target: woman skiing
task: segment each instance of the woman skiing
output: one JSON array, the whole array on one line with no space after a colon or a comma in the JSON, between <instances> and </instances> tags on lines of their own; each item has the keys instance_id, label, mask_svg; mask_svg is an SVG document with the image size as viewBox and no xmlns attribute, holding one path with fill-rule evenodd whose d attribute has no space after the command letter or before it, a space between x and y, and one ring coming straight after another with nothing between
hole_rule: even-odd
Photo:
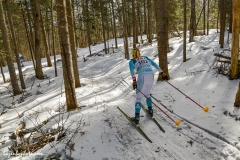
<instances>
[{"instance_id":1,"label":"woman skiing","mask_svg":"<svg viewBox=\"0 0 240 160\"><path fill-rule=\"evenodd\" d=\"M24 60L23 54L22 56L19 52L20 63L21 67L25 67L24 66L23 62Z\"/></svg>"},{"instance_id":2,"label":"woman skiing","mask_svg":"<svg viewBox=\"0 0 240 160\"><path fill-rule=\"evenodd\" d=\"M152 117L153 115L152 102L150 95L151 90L154 80L154 73L152 69L152 66L156 68L159 72L159 73L162 77L163 80L167 80L169 79L167 75L168 74L163 73L162 69L151 59L146 56L141 56L139 49L138 48L132 50L132 58L129 63L130 72L133 80L133 87L134 91L136 88L136 94L135 111L135 115L136 116L131 119L136 123L134 124L139 124L140 116L141 105L141 101L143 96L143 94L147 97L146 99L146 103L148 107L148 111L150 116ZM138 75L137 80L135 74L134 70L136 70Z\"/></svg>"}]
</instances>

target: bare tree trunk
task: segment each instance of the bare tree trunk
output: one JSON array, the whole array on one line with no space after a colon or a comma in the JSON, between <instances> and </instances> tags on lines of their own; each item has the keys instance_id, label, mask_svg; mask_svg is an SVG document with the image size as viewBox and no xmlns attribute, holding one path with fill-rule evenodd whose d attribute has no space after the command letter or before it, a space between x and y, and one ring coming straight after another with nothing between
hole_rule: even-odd
<instances>
[{"instance_id":1,"label":"bare tree trunk","mask_svg":"<svg viewBox=\"0 0 240 160\"><path fill-rule=\"evenodd\" d=\"M224 46L224 39L225 31L226 15L226 0L219 0L219 4L220 18L220 38L219 40L220 48L223 48Z\"/></svg>"},{"instance_id":2,"label":"bare tree trunk","mask_svg":"<svg viewBox=\"0 0 240 160\"><path fill-rule=\"evenodd\" d=\"M193 42L194 41L194 37L196 34L196 20L195 5L195 0L191 0L191 10L190 25L190 31L189 42Z\"/></svg>"},{"instance_id":3,"label":"bare tree trunk","mask_svg":"<svg viewBox=\"0 0 240 160\"><path fill-rule=\"evenodd\" d=\"M114 18L113 20L113 15L112 11L111 2L108 4L110 9L109 10L108 16L110 20L110 25L108 27L109 32L109 36L110 38L114 38L114 29L113 22ZM113 47L113 44L112 45Z\"/></svg>"},{"instance_id":4,"label":"bare tree trunk","mask_svg":"<svg viewBox=\"0 0 240 160\"><path fill-rule=\"evenodd\" d=\"M147 19L147 15L146 11L147 9L146 4L146 0L144 0L144 28L143 33L147 35L148 35L147 31L148 33L147 29L148 31Z\"/></svg>"},{"instance_id":5,"label":"bare tree trunk","mask_svg":"<svg viewBox=\"0 0 240 160\"><path fill-rule=\"evenodd\" d=\"M138 20L139 31L141 40L140 39L141 43L143 43L142 36L142 22L140 10L141 6L140 8L140 3L138 0L137 4L137 8ZM137 31L137 33L138 33L138 32Z\"/></svg>"},{"instance_id":6,"label":"bare tree trunk","mask_svg":"<svg viewBox=\"0 0 240 160\"><path fill-rule=\"evenodd\" d=\"M148 39L148 42L151 43L152 43L152 7L151 0L147 0L148 15L148 37L147 35Z\"/></svg>"},{"instance_id":7,"label":"bare tree trunk","mask_svg":"<svg viewBox=\"0 0 240 160\"><path fill-rule=\"evenodd\" d=\"M108 19L109 21L108 14L108 9L106 12L106 20L104 21L106 21L105 25L106 23L106 28L107 36L106 40L107 46L107 53L109 53L109 45L110 33L109 24Z\"/></svg>"},{"instance_id":8,"label":"bare tree trunk","mask_svg":"<svg viewBox=\"0 0 240 160\"><path fill-rule=\"evenodd\" d=\"M66 4L65 0L60 0L56 1L57 10L57 14L58 30L61 46L62 67L63 71L64 83L65 88L66 98L67 111L69 111L74 110L78 108L77 99L76 101L75 84L73 71L72 60L71 49L69 39L68 24L67 19Z\"/></svg>"},{"instance_id":9,"label":"bare tree trunk","mask_svg":"<svg viewBox=\"0 0 240 160\"><path fill-rule=\"evenodd\" d=\"M76 23L75 18L73 18L73 23L74 31L75 41L76 45L75 43L76 48L79 48L78 44L77 40L78 42L77 32L76 27ZM72 14L73 12L73 17L76 17L75 16L75 6L76 4L74 0L72 0L73 2L72 3L72 7L73 11ZM76 1L77 1L78 0L76 0Z\"/></svg>"},{"instance_id":10,"label":"bare tree trunk","mask_svg":"<svg viewBox=\"0 0 240 160\"><path fill-rule=\"evenodd\" d=\"M113 30L115 42L115 48L118 48L117 37L117 32L116 34L117 28L116 27L116 23L115 18L116 20L115 16L114 5L113 0L111 0L112 13L113 19L113 26L114 32Z\"/></svg>"},{"instance_id":11,"label":"bare tree trunk","mask_svg":"<svg viewBox=\"0 0 240 160\"><path fill-rule=\"evenodd\" d=\"M14 65L11 57L13 57L11 52L10 43L7 27L5 19L4 12L3 8L2 1L0 1L0 24L2 35L3 43L6 54L7 63L10 76L11 83L13 90L13 95L16 95L21 94L21 90L19 89L17 77L15 71Z\"/></svg>"},{"instance_id":12,"label":"bare tree trunk","mask_svg":"<svg viewBox=\"0 0 240 160\"><path fill-rule=\"evenodd\" d=\"M168 25L167 2L169 1L165 0L155 0L156 19L157 25L157 32L158 48L159 66L162 68L163 72L169 75L168 72L167 52L168 48ZM161 80L161 76L159 76L157 81Z\"/></svg>"},{"instance_id":13,"label":"bare tree trunk","mask_svg":"<svg viewBox=\"0 0 240 160\"><path fill-rule=\"evenodd\" d=\"M86 25L87 35L88 45L90 54L91 56L91 49L92 41L91 37L90 24L89 12L88 3L89 3L88 0L85 1L86 5L85 7L83 4L84 9L84 13L86 16ZM84 2L83 3L84 5Z\"/></svg>"},{"instance_id":14,"label":"bare tree trunk","mask_svg":"<svg viewBox=\"0 0 240 160\"><path fill-rule=\"evenodd\" d=\"M219 28L219 21L220 13L218 9L217 23L217 33L220 33L218 32Z\"/></svg>"},{"instance_id":15,"label":"bare tree trunk","mask_svg":"<svg viewBox=\"0 0 240 160\"><path fill-rule=\"evenodd\" d=\"M233 18L232 11L233 7L232 6L233 1L231 0L229 0L227 3L228 10L230 10L229 17L229 33L232 33L232 22L233 24L232 20Z\"/></svg>"},{"instance_id":16,"label":"bare tree trunk","mask_svg":"<svg viewBox=\"0 0 240 160\"><path fill-rule=\"evenodd\" d=\"M129 13L131 12L130 9L130 7L127 7L130 5L128 1L129 0L125 0L125 4L126 2L125 7L126 7L125 14L126 19L127 29L128 37L133 36L132 29L133 29L132 24L131 18Z\"/></svg>"},{"instance_id":17,"label":"bare tree trunk","mask_svg":"<svg viewBox=\"0 0 240 160\"><path fill-rule=\"evenodd\" d=\"M77 87L81 87L79 75L77 60L77 52L75 40L75 36L74 34L75 32L73 26L74 26L73 24L73 20L72 7L71 0L66 0L67 17L68 23L69 25L68 26L70 42L71 49L72 55L73 69L74 73L75 85L76 89Z\"/></svg>"},{"instance_id":18,"label":"bare tree trunk","mask_svg":"<svg viewBox=\"0 0 240 160\"><path fill-rule=\"evenodd\" d=\"M27 27L27 22L25 16L25 14L23 8L21 0L20 2L21 10L24 22L25 30L27 35L29 48L30 49L31 57L33 65L35 72L36 75L36 67L34 59L35 59L33 55L33 47L31 42L29 33Z\"/></svg>"},{"instance_id":19,"label":"bare tree trunk","mask_svg":"<svg viewBox=\"0 0 240 160\"><path fill-rule=\"evenodd\" d=\"M42 32L43 38L45 49L45 54L44 55L46 56L47 60L47 66L49 67L53 66L52 65L50 57L50 51L49 46L46 35L45 28L43 22L42 14L40 10L40 21Z\"/></svg>"},{"instance_id":20,"label":"bare tree trunk","mask_svg":"<svg viewBox=\"0 0 240 160\"><path fill-rule=\"evenodd\" d=\"M132 25L133 29L132 27L133 31L133 48L136 48L137 42L138 44L137 31L136 17L135 6L135 0L132 0Z\"/></svg>"},{"instance_id":21,"label":"bare tree trunk","mask_svg":"<svg viewBox=\"0 0 240 160\"><path fill-rule=\"evenodd\" d=\"M102 3L105 3L101 0L99 0L100 2L99 1L100 5L101 18L102 22L101 21L102 25L102 29L104 42L104 49L106 55L107 53L106 38L105 31L104 16L104 4Z\"/></svg>"},{"instance_id":22,"label":"bare tree trunk","mask_svg":"<svg viewBox=\"0 0 240 160\"><path fill-rule=\"evenodd\" d=\"M27 13L28 20L29 30L29 34L30 32L29 36L31 40L30 43L31 44L34 55L34 60L35 58L35 49L34 44L35 46L34 41L33 26L32 21L31 14L29 10L31 6L32 11L33 13L34 7L33 9L33 5L29 4L29 6L27 1L28 0L25 0L26 9ZM31 0L29 3L32 3L33 0Z\"/></svg>"},{"instance_id":23,"label":"bare tree trunk","mask_svg":"<svg viewBox=\"0 0 240 160\"><path fill-rule=\"evenodd\" d=\"M209 6L210 0L208 0L207 9L207 35L209 35L209 15L210 7Z\"/></svg>"},{"instance_id":24,"label":"bare tree trunk","mask_svg":"<svg viewBox=\"0 0 240 160\"><path fill-rule=\"evenodd\" d=\"M50 21L48 12L49 8L45 8L46 20L47 18L46 22L47 22L45 29L46 27L45 32L46 30L46 38L48 46L49 51L45 54L48 54L48 56L45 57L48 57L49 56L50 63L51 61L51 47L50 32L50 24L51 22ZM52 67L52 62L51 65Z\"/></svg>"},{"instance_id":25,"label":"bare tree trunk","mask_svg":"<svg viewBox=\"0 0 240 160\"><path fill-rule=\"evenodd\" d=\"M16 61L18 68L20 81L22 89L26 89L25 83L23 77L23 75L19 59L18 48L17 44L16 35L15 33L13 24L11 11L9 7L9 0L5 0L6 2L6 7L8 15L9 24L11 31L12 38L13 42L15 55L16 57Z\"/></svg>"},{"instance_id":26,"label":"bare tree trunk","mask_svg":"<svg viewBox=\"0 0 240 160\"><path fill-rule=\"evenodd\" d=\"M183 35L184 33L183 38L183 62L186 62L186 44L187 36L186 38L187 26L187 13L186 9L187 11L186 4L187 6L186 1L187 0L184 0L184 5L183 3L184 11L184 28Z\"/></svg>"},{"instance_id":27,"label":"bare tree trunk","mask_svg":"<svg viewBox=\"0 0 240 160\"><path fill-rule=\"evenodd\" d=\"M128 41L127 26L127 24L125 12L125 7L126 5L125 0L122 0L122 5L123 5L122 9L123 19L123 25L124 39L123 37L124 41L124 49L125 57L128 61L129 60Z\"/></svg>"},{"instance_id":28,"label":"bare tree trunk","mask_svg":"<svg viewBox=\"0 0 240 160\"><path fill-rule=\"evenodd\" d=\"M232 36L232 47L231 58L231 62L229 78L230 80L239 78L239 70L238 66L239 62L238 63L239 51L239 44L240 22L240 1L238 0L234 0L232 1L233 3L233 15Z\"/></svg>"},{"instance_id":29,"label":"bare tree trunk","mask_svg":"<svg viewBox=\"0 0 240 160\"><path fill-rule=\"evenodd\" d=\"M34 0L35 10L34 9L35 13L35 22L34 20L35 24L35 50L36 66L36 78L40 79L44 79L44 77L42 69L41 58L42 58L41 53L41 35L40 18L40 0Z\"/></svg>"},{"instance_id":30,"label":"bare tree trunk","mask_svg":"<svg viewBox=\"0 0 240 160\"><path fill-rule=\"evenodd\" d=\"M54 32L55 34L53 19L53 0L51 0L51 23L52 37L52 50L54 57L54 63L55 73L55 77L57 77L57 73L56 60L55 45L55 39Z\"/></svg>"},{"instance_id":31,"label":"bare tree trunk","mask_svg":"<svg viewBox=\"0 0 240 160\"><path fill-rule=\"evenodd\" d=\"M206 32L205 32L206 30L205 25L206 27L205 23L206 25L206 19L205 21L206 17L206 0L203 0L203 33L205 36Z\"/></svg>"}]
</instances>

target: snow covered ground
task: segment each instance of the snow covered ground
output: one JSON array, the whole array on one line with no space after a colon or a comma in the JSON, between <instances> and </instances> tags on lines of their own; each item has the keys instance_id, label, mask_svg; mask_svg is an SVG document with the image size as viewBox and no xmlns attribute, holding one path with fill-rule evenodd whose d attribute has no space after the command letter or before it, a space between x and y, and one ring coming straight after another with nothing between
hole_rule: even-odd
<instances>
[{"instance_id":1,"label":"snow covered ground","mask_svg":"<svg viewBox=\"0 0 240 160\"><path fill-rule=\"evenodd\" d=\"M239 80L230 81L227 77L217 73L214 53L222 52L218 45L219 34L212 29L209 36L195 36L195 42L187 43L187 62L182 62L183 39L179 37L171 38L169 42L172 49L168 56L170 78L169 82L203 107L208 106L209 112L205 112L196 104L166 82L157 82L157 70L152 91L152 95L157 99L152 101L174 120L181 120L180 126L176 126L171 120L156 107L154 107L154 117L159 122L166 132L161 132L154 122L141 109L141 117L139 125L152 141L153 143L147 142L117 108L118 106L130 116L134 115L135 92L131 87L132 82L129 71L128 62L124 57L122 39L118 39L119 48L113 53L105 55L102 51L103 43L92 47L93 52L100 54L88 58L88 48L82 48L78 50L79 57L78 62L82 87L76 89L77 100L82 109L68 113L64 111L65 105L65 98L62 74L61 61L57 62L58 77L54 77L54 67L46 67L46 60L43 58L43 71L47 78L43 80L35 79L33 67L31 62L25 62L25 67L22 68L27 88L25 94L12 97L9 93L10 83L4 84L0 74L0 159L32 159L39 158L46 159L54 156L60 159L68 159L69 155L76 160L156 160L240 160L240 121L236 121L234 117L229 116L229 113L233 114L233 105L238 87ZM64 128L67 134L61 141L55 141L48 144L34 153L27 153L21 156L10 156L8 148L15 142L8 137L16 130L22 120L25 124L25 128L29 129L47 121L40 131L50 131L60 126ZM139 47L142 54L148 56L158 63L157 52L157 45L155 41L152 45ZM7 79L10 79L6 66L4 72ZM114 40L109 40L109 46L114 45ZM87 58L87 62L83 62L83 56ZM26 137L36 136L27 133ZM145 98L141 101L145 106ZM23 143L18 140L18 144Z\"/></svg>"}]
</instances>

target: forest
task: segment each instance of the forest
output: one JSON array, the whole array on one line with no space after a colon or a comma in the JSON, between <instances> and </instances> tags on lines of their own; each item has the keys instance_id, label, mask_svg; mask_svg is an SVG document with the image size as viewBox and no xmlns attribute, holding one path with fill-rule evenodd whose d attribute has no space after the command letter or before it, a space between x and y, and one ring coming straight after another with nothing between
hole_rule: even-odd
<instances>
[{"instance_id":1,"label":"forest","mask_svg":"<svg viewBox=\"0 0 240 160\"><path fill-rule=\"evenodd\" d=\"M19 53L22 53L26 61L32 60L37 79L44 79L44 74L42 70L41 58L46 57L48 62L47 67L54 66L56 69L56 57L53 65L49 56L60 54L65 57L63 63L64 79L65 89L68 96L67 110L75 109L76 103L74 88L81 86L77 63L77 48L89 46L89 56L92 56L91 45L103 42L105 47L103 49L106 55L111 48L118 48L117 38L123 38L125 58L129 60L129 53L128 46L132 44L134 49L140 43L146 43L151 44L153 39L156 38L158 42L158 49L159 63L164 72L168 73L167 64L167 52L169 51L168 38L176 36L185 37L184 46L186 46L186 32L189 31L189 42L193 42L196 35L203 35L208 34L209 28L219 28L220 32L219 44L222 49L224 46L224 31L229 29L229 33L239 34L239 7L237 2L229 0L210 1L204 0L179 1L175 0L164 1L140 0L139 1L131 0L115 1L111 0L61 1L42 1L38 0L22 1L6 1L1 2L1 29L2 33L1 50L1 66L8 66L11 77L12 90L14 95L22 94L22 90L26 89L24 82L19 59ZM238 78L238 45L239 39L236 35L233 42L231 61L232 64L229 75L229 79ZM21 87L19 87L17 77L13 66L13 62L17 62ZM115 45L109 46L108 39L115 38ZM183 62L186 62L186 48L183 51ZM133 36L133 42L128 42L129 36ZM141 35L147 35L147 39L143 39ZM55 76L57 76L57 72L55 68ZM139 34L141 38L138 39Z\"/></svg>"},{"instance_id":2,"label":"forest","mask_svg":"<svg viewBox=\"0 0 240 160\"><path fill-rule=\"evenodd\" d=\"M28 106L36 100L25 102L31 94L31 90L35 87L36 95L45 95L43 83L50 86L53 81L61 83L58 87L58 96L64 94L63 104L57 104L64 109L59 111L58 118L66 119L64 123L69 119L69 114L82 111L88 106L81 97L86 92L84 87L89 83L86 78L94 84L101 86L99 81L95 81L93 74L86 72L93 72L116 81L120 83L106 72L106 68L96 66L94 72L91 65L87 69L88 63L93 62L110 64L119 63L111 59L106 62L101 58L114 56L114 58L124 59L123 63L131 59L132 49L139 48L146 54L143 48L149 48L149 55L156 58L157 63L170 79L174 80L174 74L171 74L171 54L175 49L174 41L182 46L180 63L185 65L194 57L192 45L200 43L199 37L205 37L217 35L216 41L218 45L212 46L202 45L201 49L207 53L212 49L214 59L212 65L208 62L206 56L204 60L210 70L214 68L216 73L221 75L231 83L235 85L228 88L239 88L234 91L234 98L231 102L235 108L240 108L240 83L235 83L239 78L239 62L240 0L235 0L0 0L0 57L1 77L0 86L2 95L0 104L1 110L0 117L12 109L16 112L19 119L24 117L16 107L16 103ZM51 134L42 130L38 137L31 137L45 143L28 146L28 150L25 145L12 146L8 149L16 154L16 148L21 152L27 151L33 153L48 144L54 149L54 143L69 133L63 130L62 120L58 122L58 128L51 129L56 138L52 136L44 140L44 136ZM23 139L26 135L30 137L40 128L53 120L49 117L47 121L42 119L38 124L32 122L31 129L24 129L26 124L25 120L17 120L17 128L14 135ZM71 145L75 136L80 133L82 137L86 132L81 131L82 119L76 125L72 135L66 142L64 147L69 149L70 158L74 150ZM175 155L172 159L191 159L191 157ZM222 137L212 133L211 128L205 128L213 137ZM165 81L158 74L156 84ZM235 142L221 138L221 140L232 145ZM169 92L170 100L173 104L175 100ZM195 75L206 70L204 70L189 73ZM124 74L120 67L116 74ZM227 114L231 116L232 112L228 110L224 110ZM47 107L43 112L52 113ZM39 108L43 108L46 106L33 104ZM4 122L0 122L0 130L4 126ZM91 93L91 95L98 94L98 90ZM193 100L198 106L203 107ZM5 103L3 97L7 97ZM127 156L133 156L129 152ZM180 37L181 41L175 39ZM5 134L7 130L0 133ZM122 159L132 159L126 157ZM212 143L216 145L217 141Z\"/></svg>"}]
</instances>

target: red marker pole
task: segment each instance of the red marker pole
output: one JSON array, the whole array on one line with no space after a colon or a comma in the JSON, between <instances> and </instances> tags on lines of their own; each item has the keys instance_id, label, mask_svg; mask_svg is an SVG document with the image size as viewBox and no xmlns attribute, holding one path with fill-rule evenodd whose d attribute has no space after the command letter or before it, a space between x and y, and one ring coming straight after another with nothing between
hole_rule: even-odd
<instances>
[{"instance_id":1,"label":"red marker pole","mask_svg":"<svg viewBox=\"0 0 240 160\"><path fill-rule=\"evenodd\" d=\"M184 95L189 99L200 107L205 111L203 112L208 112L209 108L207 107L209 106L203 107L191 98L185 94L173 85L169 82L167 81L166 80L167 83L177 90Z\"/></svg>"}]
</instances>

